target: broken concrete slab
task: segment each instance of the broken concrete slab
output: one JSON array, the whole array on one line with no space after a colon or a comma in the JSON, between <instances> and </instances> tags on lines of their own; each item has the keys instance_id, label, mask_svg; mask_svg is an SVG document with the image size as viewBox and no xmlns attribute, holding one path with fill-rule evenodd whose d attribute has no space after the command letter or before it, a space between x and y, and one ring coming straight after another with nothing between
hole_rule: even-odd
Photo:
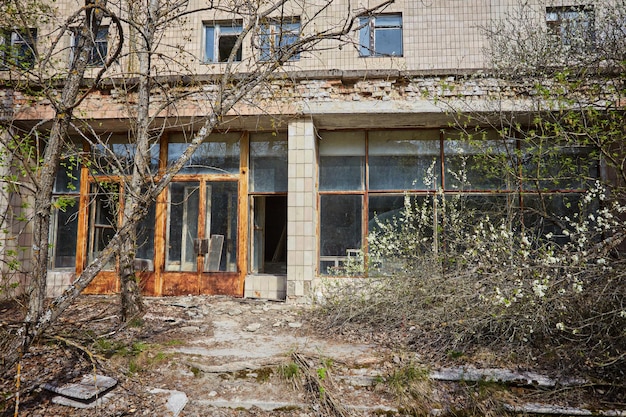
<instances>
[{"instance_id":1,"label":"broken concrete slab","mask_svg":"<svg viewBox=\"0 0 626 417\"><path fill-rule=\"evenodd\" d=\"M262 325L259 323L252 323L250 324L244 328L245 331L250 332L255 332L260 329Z\"/></svg>"},{"instance_id":2,"label":"broken concrete slab","mask_svg":"<svg viewBox=\"0 0 626 417\"><path fill-rule=\"evenodd\" d=\"M231 373L248 370L256 370L264 367L281 365L287 361L287 356L283 357L279 357L263 358L254 360L254 359L246 361L234 361L219 365L206 365L195 362L186 362L191 368L195 368L206 373Z\"/></svg>"},{"instance_id":3,"label":"broken concrete slab","mask_svg":"<svg viewBox=\"0 0 626 417\"><path fill-rule=\"evenodd\" d=\"M250 410L254 407L264 411L273 411L281 409L305 409L309 406L303 403L284 402L249 399L249 400L230 401L226 400L198 400L197 403L205 407L240 409Z\"/></svg>"},{"instance_id":4,"label":"broken concrete slab","mask_svg":"<svg viewBox=\"0 0 626 417\"><path fill-rule=\"evenodd\" d=\"M430 378L435 380L450 381L468 381L475 382L479 381L498 382L522 385L551 388L557 386L571 386L580 385L588 382L581 379L554 379L544 375L532 372L516 372L505 369L491 368L486 368L482 369L470 367L459 367L457 368L442 368L436 371L430 372Z\"/></svg>"},{"instance_id":5,"label":"broken concrete slab","mask_svg":"<svg viewBox=\"0 0 626 417\"><path fill-rule=\"evenodd\" d=\"M172 417L178 417L180 413L188 402L188 396L183 392L175 390L170 390L164 389L154 388L147 391L153 394L164 394L169 395L166 405L167 409L172 413Z\"/></svg>"},{"instance_id":6,"label":"broken concrete slab","mask_svg":"<svg viewBox=\"0 0 626 417\"><path fill-rule=\"evenodd\" d=\"M52 402L56 404L67 406L79 409L89 409L94 408L101 407L110 401L114 396L113 392L109 392L101 397L97 397L88 402L76 400L62 395L53 396Z\"/></svg>"},{"instance_id":7,"label":"broken concrete slab","mask_svg":"<svg viewBox=\"0 0 626 417\"><path fill-rule=\"evenodd\" d=\"M96 374L87 374L82 377L80 381L71 383L67 383L60 385L53 383L46 383L41 386L47 390L61 395L66 397L84 402L89 401L100 396L107 391L113 388L117 383L116 379L102 375Z\"/></svg>"},{"instance_id":8,"label":"broken concrete slab","mask_svg":"<svg viewBox=\"0 0 626 417\"><path fill-rule=\"evenodd\" d=\"M504 408L508 411L523 414L553 415L572 416L599 416L622 417L626 416L626 410L589 410L584 408L572 407L567 407L556 405L533 403L529 403L521 405L511 405L505 404Z\"/></svg>"}]
</instances>

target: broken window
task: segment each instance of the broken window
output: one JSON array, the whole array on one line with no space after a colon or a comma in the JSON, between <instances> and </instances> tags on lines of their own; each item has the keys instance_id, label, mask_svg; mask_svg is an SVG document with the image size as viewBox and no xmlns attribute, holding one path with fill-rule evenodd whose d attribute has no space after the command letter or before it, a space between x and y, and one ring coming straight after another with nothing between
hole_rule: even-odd
<instances>
[{"instance_id":1,"label":"broken window","mask_svg":"<svg viewBox=\"0 0 626 417\"><path fill-rule=\"evenodd\" d=\"M258 133L250 135L250 173L249 180L251 221L249 233L250 272L264 274L286 274L287 266L287 199L288 177L288 139L286 133Z\"/></svg>"},{"instance_id":2,"label":"broken window","mask_svg":"<svg viewBox=\"0 0 626 417\"><path fill-rule=\"evenodd\" d=\"M241 23L233 22L228 23L205 24L205 49L204 62L208 63L221 62L227 62L234 51L233 60L237 62L242 61L242 50L241 43L235 52L234 50L238 39L242 32L242 27Z\"/></svg>"}]
</instances>

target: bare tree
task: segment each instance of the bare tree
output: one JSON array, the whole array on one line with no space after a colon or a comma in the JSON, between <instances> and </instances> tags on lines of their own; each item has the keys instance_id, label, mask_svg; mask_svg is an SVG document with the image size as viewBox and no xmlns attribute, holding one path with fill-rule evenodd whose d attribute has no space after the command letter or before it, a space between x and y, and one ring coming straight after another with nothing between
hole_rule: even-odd
<instances>
[{"instance_id":1,"label":"bare tree","mask_svg":"<svg viewBox=\"0 0 626 417\"><path fill-rule=\"evenodd\" d=\"M24 353L20 347L27 347L36 336L35 325L41 320L45 307L50 216L52 208L52 192L63 144L70 128L75 110L90 91L82 85L95 34L104 16L111 16L104 1L98 3L88 2L82 8L66 19L56 31L56 37L52 39L53 46L69 31L71 26L80 28L73 58L65 75L65 81L59 95L57 85L49 81L50 74L56 72L55 65L54 46L47 51L38 51L30 29L38 19L32 13L31 4L12 1L11 16L22 24L15 30L16 36L31 38L22 39L26 47L18 51L8 49L4 52L13 58L4 61L11 73L18 80L17 91L42 88L42 95L51 102L54 114L44 140L38 141L40 135L33 131L18 134L12 126L5 126L6 147L19 153L25 150L34 151L38 157L34 158L30 155L18 155L23 163L34 165L28 168L23 167L21 174L26 175L27 188L32 194L33 202L32 269L27 290L28 302L28 311L20 335L21 343L12 345L12 354L17 355ZM4 178L8 185L19 188L23 183L10 174ZM96 86L102 77L103 71L96 75L93 85ZM15 149L16 140L24 146ZM114 60L116 56L112 54L110 61ZM42 145L41 154L37 153Z\"/></svg>"},{"instance_id":2,"label":"bare tree","mask_svg":"<svg viewBox=\"0 0 626 417\"><path fill-rule=\"evenodd\" d=\"M254 93L277 73L293 56L318 49L322 41L333 40L346 43L348 35L357 28L360 17L380 10L394 0L385 0L372 7L356 9L346 6L345 15L330 27L313 25L314 20L333 3L322 1L313 16L301 22L301 31L288 42L273 46L272 53L261 58L258 53L244 64L247 71L241 72L242 64L236 58L236 51L248 39L255 37L271 19L281 19L290 3L286 0L277 0L269 2L211 2L201 9L190 9L187 1L171 2L152 0L145 5L133 4L130 10L121 3L116 6L120 13L114 17L129 28L129 37L136 41L127 47L129 57L138 63L137 71L123 71L108 79L119 87L136 82L136 90L129 89L126 93L131 97L128 115L135 128L133 137L135 148L131 175L122 177L124 193L123 220L106 246L88 265L62 295L53 300L47 308L14 336L3 364L6 371L19 359L19 353L27 350L30 344L46 330L89 284L103 267L119 254L122 291L123 316L128 319L142 310L134 269L134 245L138 225L150 205L172 180L174 176L189 160L198 147L221 123L225 115L241 102L260 104L254 100ZM208 93L201 83L194 83L195 74L186 72L184 62L175 55L164 54L163 32L186 17L201 12L221 11L232 13L243 18L244 24L230 55L224 59L223 68L214 78L213 86ZM167 111L175 115L177 104L189 97L203 93L207 107L201 126L189 140L181 156L156 177L151 174L148 163L150 146L166 127L175 123L175 118L164 120L160 115ZM75 123L75 129L79 131L95 145L104 143L104 139L83 124ZM55 174L47 171L51 187ZM50 204L39 210L49 215ZM177 68L172 73L164 76L170 66ZM48 165L56 166L57 158ZM118 41L125 39L120 32ZM160 75L156 76L157 62ZM151 99L158 94L160 100ZM47 235L40 242L47 242ZM45 276L44 266L40 272Z\"/></svg>"}]
</instances>

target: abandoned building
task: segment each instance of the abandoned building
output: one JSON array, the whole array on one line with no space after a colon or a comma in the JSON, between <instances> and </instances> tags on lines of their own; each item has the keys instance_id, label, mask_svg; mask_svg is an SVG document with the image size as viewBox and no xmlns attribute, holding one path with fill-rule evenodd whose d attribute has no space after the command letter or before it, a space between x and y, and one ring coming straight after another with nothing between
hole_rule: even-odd
<instances>
[{"instance_id":1,"label":"abandoned building","mask_svg":"<svg viewBox=\"0 0 626 417\"><path fill-rule=\"evenodd\" d=\"M492 96L508 94L515 103L515 91L489 75L485 26L502 17L515 0L441 0L433 2L397 0L375 14L360 17L350 35L353 43L324 42L317 48L294 55L270 81L254 91L254 101L242 101L229 113L157 199L141 224L136 259L145 295L215 294L284 300L310 296L320 278L333 275L348 258L363 249L374 217L396 212L403 207L404 196L471 194L476 207L519 198L520 184L470 173L471 187L463 186L451 172L460 166L460 156L470 159L484 148L463 142L454 126L456 112L450 112L451 101L485 107ZM134 130L126 106L130 96L114 73L133 66L126 55L112 69L114 75L86 98L76 113L87 119L91 129L73 137L77 150L95 164L113 153L119 163L87 166L78 159L66 158L55 182L54 197L76 202L54 212L50 236L49 295L59 294L92 261L114 233L118 212L107 196L110 191L122 192L119 178L132 162ZM164 33L165 54L182 50L193 58L188 64L203 87L176 105L176 114L163 112L162 134L151 150L154 175L179 156L209 110L200 93L210 94L227 58L232 55L236 71L246 72L254 55L272 56L275 45L295 42L311 15L323 27L345 18L346 0L337 0L318 15L319 2L303 2L289 9L289 18L268 22L262 36L278 40L256 50L251 39L234 51L244 18L211 10L186 16L185 23ZM546 4L538 0L534 6L538 22L568 38L567 25L593 26L593 5L562 2ZM13 128L31 128L54 114L45 100L31 100L6 82L1 90L3 105L10 106ZM94 294L119 292L115 261L110 262L85 291ZM88 75L95 75L111 47L110 21L105 19L97 38ZM562 210L561 196L581 194L586 186L579 181L565 180L544 190L558 197L552 200L555 210ZM32 28L28 38L19 30L5 30L4 43L27 48L32 40L44 42L44 28ZM60 11L70 14L80 5L75 0L58 0ZM498 131L483 129L484 143L498 146ZM63 37L69 61L76 36ZM563 150L567 154L584 161L585 150ZM529 187L523 198L526 205L532 205L536 197ZM103 145L91 146L83 139L96 134ZM599 165L591 176L602 175ZM28 53L13 59L29 60Z\"/></svg>"}]
</instances>

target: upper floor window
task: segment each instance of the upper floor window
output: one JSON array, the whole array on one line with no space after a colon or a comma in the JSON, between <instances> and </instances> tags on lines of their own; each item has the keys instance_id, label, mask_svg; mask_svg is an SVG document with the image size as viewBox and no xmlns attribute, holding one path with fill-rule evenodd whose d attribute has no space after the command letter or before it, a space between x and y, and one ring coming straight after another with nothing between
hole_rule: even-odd
<instances>
[{"instance_id":1,"label":"upper floor window","mask_svg":"<svg viewBox=\"0 0 626 417\"><path fill-rule=\"evenodd\" d=\"M108 27L104 26L99 28L93 41L93 45L88 58L88 65L98 67L104 65L108 50ZM76 50L80 36L79 30L75 30L72 35L72 59L76 54Z\"/></svg>"},{"instance_id":2,"label":"upper floor window","mask_svg":"<svg viewBox=\"0 0 626 417\"><path fill-rule=\"evenodd\" d=\"M205 45L204 62L208 63L215 62L227 62L234 50L238 39L242 32L242 27L241 23L231 22L229 23L219 23L205 24L204 28L205 34ZM242 60L242 49L240 44L234 55L234 61L238 62Z\"/></svg>"},{"instance_id":3,"label":"upper floor window","mask_svg":"<svg viewBox=\"0 0 626 417\"><path fill-rule=\"evenodd\" d=\"M549 34L553 36L555 41L559 42L563 46L575 49L588 49L591 45L594 39L594 11L592 6L577 6L548 7L546 10L546 20Z\"/></svg>"},{"instance_id":4,"label":"upper floor window","mask_svg":"<svg viewBox=\"0 0 626 417\"><path fill-rule=\"evenodd\" d=\"M374 16L364 17L360 19L360 55L364 57L375 56L403 56L402 23L402 14L388 14Z\"/></svg>"},{"instance_id":5,"label":"upper floor window","mask_svg":"<svg viewBox=\"0 0 626 417\"><path fill-rule=\"evenodd\" d=\"M296 53L291 56L285 56L288 52L290 47L297 41L300 35L300 21L296 18L286 19L286 20L270 22L261 26L260 31L259 43L260 51L260 59L264 61L272 59L279 60L286 58L289 60L299 60L300 54Z\"/></svg>"},{"instance_id":6,"label":"upper floor window","mask_svg":"<svg viewBox=\"0 0 626 417\"><path fill-rule=\"evenodd\" d=\"M23 69L29 69L33 67L35 62L35 47L37 36L37 30L33 28L21 30L4 30L0 32L0 68L4 67L13 66Z\"/></svg>"}]
</instances>

